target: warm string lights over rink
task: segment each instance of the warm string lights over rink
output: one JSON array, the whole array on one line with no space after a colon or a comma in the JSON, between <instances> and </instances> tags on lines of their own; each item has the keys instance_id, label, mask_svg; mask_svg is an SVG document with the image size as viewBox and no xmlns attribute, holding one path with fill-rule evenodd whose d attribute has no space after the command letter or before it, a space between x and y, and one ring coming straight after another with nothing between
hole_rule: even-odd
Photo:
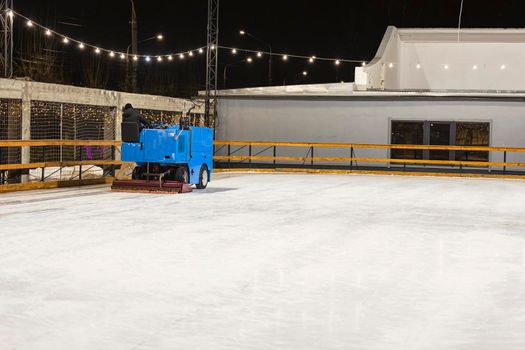
<instances>
[{"instance_id":1,"label":"warm string lights over rink","mask_svg":"<svg viewBox=\"0 0 525 350\"><path fill-rule=\"evenodd\" d=\"M29 29L36 29L40 30L48 37L58 37L63 45L73 46L74 45L80 50L85 51L90 50L97 55L104 55L112 59L139 61L147 63L158 62L156 63L179 61L199 55L203 55L207 47L203 46L190 50L172 53L151 55L143 54L131 54L105 48L87 43L56 31L40 24L21 14L13 10L7 10L7 15L12 19L18 17L25 21L25 26ZM279 58L285 62L291 59L298 59L305 60L312 64L316 62L329 62L338 67L344 63L359 64L365 66L367 62L357 60L298 55L237 48L226 46L212 46L211 50L223 50L228 51L233 55L237 55L242 52L247 55L245 62L249 64L254 62L256 58L258 59L270 56Z\"/></svg>"}]
</instances>

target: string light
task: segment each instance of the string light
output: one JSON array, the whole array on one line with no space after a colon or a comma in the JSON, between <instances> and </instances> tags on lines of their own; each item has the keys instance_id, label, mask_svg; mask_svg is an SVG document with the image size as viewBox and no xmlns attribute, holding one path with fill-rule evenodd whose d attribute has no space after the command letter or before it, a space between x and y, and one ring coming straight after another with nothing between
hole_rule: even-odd
<instances>
[{"instance_id":1,"label":"string light","mask_svg":"<svg viewBox=\"0 0 525 350\"><path fill-rule=\"evenodd\" d=\"M335 62L335 66L336 64L337 66L340 65L341 61L340 63L340 60L336 60Z\"/></svg>"},{"instance_id":2,"label":"string light","mask_svg":"<svg viewBox=\"0 0 525 350\"><path fill-rule=\"evenodd\" d=\"M444 64L444 69L447 70L449 69L449 65L447 63L445 66Z\"/></svg>"},{"instance_id":3,"label":"string light","mask_svg":"<svg viewBox=\"0 0 525 350\"><path fill-rule=\"evenodd\" d=\"M96 54L100 54L101 52L102 51L98 48L96 48L95 51Z\"/></svg>"},{"instance_id":4,"label":"string light","mask_svg":"<svg viewBox=\"0 0 525 350\"><path fill-rule=\"evenodd\" d=\"M138 56L136 55L134 55L133 58L134 61L137 61L138 60Z\"/></svg>"},{"instance_id":5,"label":"string light","mask_svg":"<svg viewBox=\"0 0 525 350\"><path fill-rule=\"evenodd\" d=\"M252 63L253 59L250 57L249 57L245 60L249 63Z\"/></svg>"},{"instance_id":6,"label":"string light","mask_svg":"<svg viewBox=\"0 0 525 350\"><path fill-rule=\"evenodd\" d=\"M361 66L364 67L366 66L366 62L362 61L364 62L361 62Z\"/></svg>"},{"instance_id":7,"label":"string light","mask_svg":"<svg viewBox=\"0 0 525 350\"><path fill-rule=\"evenodd\" d=\"M262 57L262 52L258 51L260 52L257 52L257 57L260 57L258 58Z\"/></svg>"},{"instance_id":8,"label":"string light","mask_svg":"<svg viewBox=\"0 0 525 350\"><path fill-rule=\"evenodd\" d=\"M63 41L64 44L68 44L69 43L69 39L67 37L63 37L62 41Z\"/></svg>"},{"instance_id":9,"label":"string light","mask_svg":"<svg viewBox=\"0 0 525 350\"><path fill-rule=\"evenodd\" d=\"M308 61L310 62L308 63L314 63L314 59L315 61L314 57L310 57Z\"/></svg>"},{"instance_id":10,"label":"string light","mask_svg":"<svg viewBox=\"0 0 525 350\"><path fill-rule=\"evenodd\" d=\"M476 66L475 64L472 68L473 70L477 70L478 68L477 64Z\"/></svg>"},{"instance_id":11,"label":"string light","mask_svg":"<svg viewBox=\"0 0 525 350\"><path fill-rule=\"evenodd\" d=\"M9 10L7 13L8 17L13 18L14 14L12 10Z\"/></svg>"},{"instance_id":12,"label":"string light","mask_svg":"<svg viewBox=\"0 0 525 350\"><path fill-rule=\"evenodd\" d=\"M52 33L48 28L45 32L46 37L47 36L51 36L52 34Z\"/></svg>"},{"instance_id":13,"label":"string light","mask_svg":"<svg viewBox=\"0 0 525 350\"><path fill-rule=\"evenodd\" d=\"M180 55L179 53L179 58L182 59L186 58L185 57L183 53L181 53Z\"/></svg>"},{"instance_id":14,"label":"string light","mask_svg":"<svg viewBox=\"0 0 525 350\"><path fill-rule=\"evenodd\" d=\"M166 58L170 61L174 60L173 59L173 56L171 55L170 55Z\"/></svg>"},{"instance_id":15,"label":"string light","mask_svg":"<svg viewBox=\"0 0 525 350\"><path fill-rule=\"evenodd\" d=\"M201 54L205 51L201 48L200 47L198 51L199 53L200 54Z\"/></svg>"},{"instance_id":16,"label":"string light","mask_svg":"<svg viewBox=\"0 0 525 350\"><path fill-rule=\"evenodd\" d=\"M502 70L505 70L506 68L506 64L505 66L504 64L500 66L501 71Z\"/></svg>"},{"instance_id":17,"label":"string light","mask_svg":"<svg viewBox=\"0 0 525 350\"><path fill-rule=\"evenodd\" d=\"M121 53L120 56L120 57L123 61L126 57L125 54Z\"/></svg>"},{"instance_id":18,"label":"string light","mask_svg":"<svg viewBox=\"0 0 525 350\"><path fill-rule=\"evenodd\" d=\"M33 25L33 22L30 20L27 21L27 26L30 27L34 26Z\"/></svg>"},{"instance_id":19,"label":"string light","mask_svg":"<svg viewBox=\"0 0 525 350\"><path fill-rule=\"evenodd\" d=\"M302 74L303 76L307 76L308 74L308 72L307 71L303 71Z\"/></svg>"},{"instance_id":20,"label":"string light","mask_svg":"<svg viewBox=\"0 0 525 350\"><path fill-rule=\"evenodd\" d=\"M112 51L110 51L109 54L110 57L114 57L115 55L116 54Z\"/></svg>"},{"instance_id":21,"label":"string light","mask_svg":"<svg viewBox=\"0 0 525 350\"><path fill-rule=\"evenodd\" d=\"M193 51L191 51L187 54L191 57L193 57L194 53L193 55Z\"/></svg>"},{"instance_id":22,"label":"string light","mask_svg":"<svg viewBox=\"0 0 525 350\"><path fill-rule=\"evenodd\" d=\"M421 64L417 64L416 67L416 69L421 69Z\"/></svg>"},{"instance_id":23,"label":"string light","mask_svg":"<svg viewBox=\"0 0 525 350\"><path fill-rule=\"evenodd\" d=\"M282 56L283 61L287 61L288 59L288 54L287 56L286 54Z\"/></svg>"},{"instance_id":24,"label":"string light","mask_svg":"<svg viewBox=\"0 0 525 350\"><path fill-rule=\"evenodd\" d=\"M146 55L145 60L146 62L150 62L151 61L151 57L147 56Z\"/></svg>"},{"instance_id":25,"label":"string light","mask_svg":"<svg viewBox=\"0 0 525 350\"><path fill-rule=\"evenodd\" d=\"M157 59L158 62L162 62L162 57L160 56L158 56Z\"/></svg>"},{"instance_id":26,"label":"string light","mask_svg":"<svg viewBox=\"0 0 525 350\"><path fill-rule=\"evenodd\" d=\"M235 54L233 55L237 54L237 48L236 50L235 48L231 50L232 54Z\"/></svg>"},{"instance_id":27,"label":"string light","mask_svg":"<svg viewBox=\"0 0 525 350\"><path fill-rule=\"evenodd\" d=\"M84 49L84 47L85 47L83 43L81 43L83 42L79 43L78 47L80 48L78 49Z\"/></svg>"}]
</instances>

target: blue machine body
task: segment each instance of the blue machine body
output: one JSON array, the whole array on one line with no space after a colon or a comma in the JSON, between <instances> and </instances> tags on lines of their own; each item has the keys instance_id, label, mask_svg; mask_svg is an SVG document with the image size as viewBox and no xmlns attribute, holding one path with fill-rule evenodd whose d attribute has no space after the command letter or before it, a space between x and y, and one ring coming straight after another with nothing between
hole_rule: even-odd
<instances>
[{"instance_id":1,"label":"blue machine body","mask_svg":"<svg viewBox=\"0 0 525 350\"><path fill-rule=\"evenodd\" d=\"M188 169L190 184L197 184L199 181L200 169L205 164L208 168L210 175L210 181L213 168L213 129L201 127L190 127L182 131L179 125L175 125L166 128L154 129L143 129L140 133L140 142L136 143L122 143L122 160L128 162L135 162L139 165L144 165L148 163L155 164L165 167L186 165Z\"/></svg>"}]
</instances>

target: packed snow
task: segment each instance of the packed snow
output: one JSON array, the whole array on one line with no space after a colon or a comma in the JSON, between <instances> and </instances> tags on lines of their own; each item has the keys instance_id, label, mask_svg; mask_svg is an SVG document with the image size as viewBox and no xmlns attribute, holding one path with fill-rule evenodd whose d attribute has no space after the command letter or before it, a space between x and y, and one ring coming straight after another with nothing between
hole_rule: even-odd
<instances>
[{"instance_id":1,"label":"packed snow","mask_svg":"<svg viewBox=\"0 0 525 350\"><path fill-rule=\"evenodd\" d=\"M339 175L263 174L217 175L207 190L181 195L113 193L105 186L39 191L0 195L0 349L215 349L525 349L525 181L509 180Z\"/></svg>"}]
</instances>

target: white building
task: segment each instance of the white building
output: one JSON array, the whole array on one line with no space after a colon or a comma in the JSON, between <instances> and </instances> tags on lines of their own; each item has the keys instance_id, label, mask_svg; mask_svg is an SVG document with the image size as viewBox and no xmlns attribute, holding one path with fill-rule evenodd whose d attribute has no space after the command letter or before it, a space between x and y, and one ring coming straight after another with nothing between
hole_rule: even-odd
<instances>
[{"instance_id":1,"label":"white building","mask_svg":"<svg viewBox=\"0 0 525 350\"><path fill-rule=\"evenodd\" d=\"M401 29L389 27L374 59L364 67L357 67L355 83L252 88L220 91L219 120L216 139L227 140L364 143L371 144L420 144L525 147L525 79L525 29L463 29L458 33L458 29ZM361 150L358 156L381 158L410 158L440 160L480 160L503 161L503 153L430 151L379 150ZM507 161L525 161L525 154L513 153L508 156ZM345 156L335 149L324 153L331 156ZM370 164L374 166L384 166L388 164Z\"/></svg>"}]
</instances>

